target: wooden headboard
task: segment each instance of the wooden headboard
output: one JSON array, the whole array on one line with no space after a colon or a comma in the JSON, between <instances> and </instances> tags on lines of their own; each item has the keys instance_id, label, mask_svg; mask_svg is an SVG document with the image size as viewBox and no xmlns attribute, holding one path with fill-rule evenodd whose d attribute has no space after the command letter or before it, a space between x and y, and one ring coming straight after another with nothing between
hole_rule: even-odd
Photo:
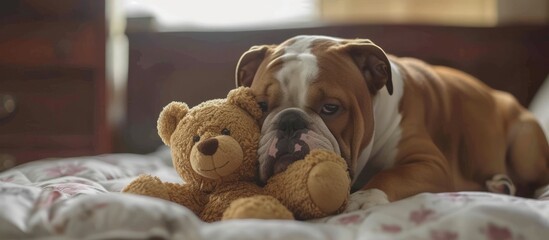
<instances>
[{"instance_id":1,"label":"wooden headboard","mask_svg":"<svg viewBox=\"0 0 549 240\"><path fill-rule=\"evenodd\" d=\"M348 38L369 38L390 54L420 58L433 64L445 65L463 70L475 76L494 88L510 92L526 107L549 72L549 26L505 26L489 28L405 25L344 25L342 26L327 26L247 31L183 32L154 32L128 33L130 51L127 96L127 118L123 131L123 151L144 153L153 151L162 144L156 132L156 120L163 106L174 100L183 101L192 106L207 99L224 97L228 91L234 87L234 70L240 55L254 45L279 43L292 36L303 34L320 34Z\"/></svg>"}]
</instances>

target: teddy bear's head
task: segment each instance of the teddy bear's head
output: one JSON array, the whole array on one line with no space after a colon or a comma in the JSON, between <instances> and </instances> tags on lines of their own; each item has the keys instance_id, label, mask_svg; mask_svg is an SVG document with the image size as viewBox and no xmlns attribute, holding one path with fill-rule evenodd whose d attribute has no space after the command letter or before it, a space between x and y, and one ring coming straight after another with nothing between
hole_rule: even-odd
<instances>
[{"instance_id":1,"label":"teddy bear's head","mask_svg":"<svg viewBox=\"0 0 549 240\"><path fill-rule=\"evenodd\" d=\"M236 181L252 181L256 179L258 173L257 151L260 132L258 121L262 113L249 88L240 87L229 92L227 99L215 99L204 102L190 109L185 103L177 102L172 102L163 109L158 120L158 132L164 143L171 148L174 167L185 181L190 184L199 184L203 189L214 188L219 182Z\"/></svg>"}]
</instances>

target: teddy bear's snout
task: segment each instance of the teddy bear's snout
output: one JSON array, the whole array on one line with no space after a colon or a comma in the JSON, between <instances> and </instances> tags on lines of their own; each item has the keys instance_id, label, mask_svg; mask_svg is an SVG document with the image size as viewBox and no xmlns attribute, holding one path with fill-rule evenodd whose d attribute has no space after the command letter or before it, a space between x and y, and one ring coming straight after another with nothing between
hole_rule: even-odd
<instances>
[{"instance_id":1,"label":"teddy bear's snout","mask_svg":"<svg viewBox=\"0 0 549 240\"><path fill-rule=\"evenodd\" d=\"M241 144L234 138L227 135L217 135L203 140L195 145L191 150L190 161L192 169L199 175L212 179L218 179L221 177L227 176L233 173L240 168L244 160L244 154Z\"/></svg>"},{"instance_id":2,"label":"teddy bear's snout","mask_svg":"<svg viewBox=\"0 0 549 240\"><path fill-rule=\"evenodd\" d=\"M210 156L211 156L215 154L217 150L219 145L219 141L215 138L211 138L209 139L204 141L200 143L199 144L197 147L200 152L205 155Z\"/></svg>"}]
</instances>

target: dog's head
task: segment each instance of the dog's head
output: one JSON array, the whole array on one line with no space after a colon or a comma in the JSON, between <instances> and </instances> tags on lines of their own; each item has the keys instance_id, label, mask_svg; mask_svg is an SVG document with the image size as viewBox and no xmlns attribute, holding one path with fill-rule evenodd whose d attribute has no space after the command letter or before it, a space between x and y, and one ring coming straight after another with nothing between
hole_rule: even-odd
<instances>
[{"instance_id":1,"label":"dog's head","mask_svg":"<svg viewBox=\"0 0 549 240\"><path fill-rule=\"evenodd\" d=\"M254 46L241 57L236 70L236 82L238 86L250 86L264 113L259 152L260 172L261 179L265 181L272 175L284 170L290 163L303 158L313 149L318 148L331 150L340 154L347 160L352 175L355 164L360 153L369 143L373 135L374 123L372 104L372 96L385 86L390 94L392 90L390 64L384 52L369 40L362 39L350 40L319 36L297 36L277 45Z\"/></svg>"}]
</instances>

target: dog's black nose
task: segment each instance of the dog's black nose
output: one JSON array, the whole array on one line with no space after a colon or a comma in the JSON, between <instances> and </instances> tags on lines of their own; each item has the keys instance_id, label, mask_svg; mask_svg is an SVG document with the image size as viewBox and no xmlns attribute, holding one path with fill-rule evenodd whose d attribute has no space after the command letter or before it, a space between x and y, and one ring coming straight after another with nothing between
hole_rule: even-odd
<instances>
[{"instance_id":1,"label":"dog's black nose","mask_svg":"<svg viewBox=\"0 0 549 240\"><path fill-rule=\"evenodd\" d=\"M278 129L287 133L292 133L299 130L305 129L307 126L305 119L298 113L294 112L288 112L281 116L280 121L278 125Z\"/></svg>"}]
</instances>

